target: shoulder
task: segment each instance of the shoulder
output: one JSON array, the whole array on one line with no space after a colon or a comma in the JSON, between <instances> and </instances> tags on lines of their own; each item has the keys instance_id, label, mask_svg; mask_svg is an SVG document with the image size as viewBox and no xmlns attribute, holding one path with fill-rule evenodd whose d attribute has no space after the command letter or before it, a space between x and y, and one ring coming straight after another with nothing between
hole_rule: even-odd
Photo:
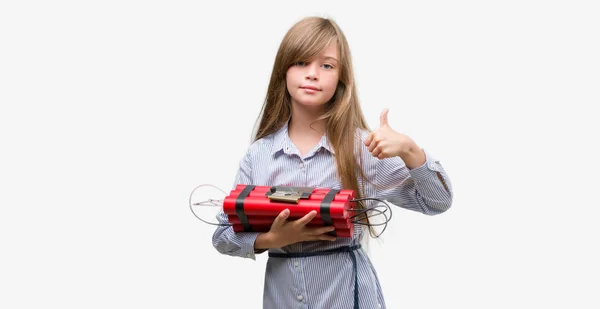
<instances>
[{"instance_id":1,"label":"shoulder","mask_svg":"<svg viewBox=\"0 0 600 309\"><path fill-rule=\"evenodd\" d=\"M274 134L271 134L252 142L247 148L246 155L247 158L260 157L272 152L274 145Z\"/></svg>"}]
</instances>

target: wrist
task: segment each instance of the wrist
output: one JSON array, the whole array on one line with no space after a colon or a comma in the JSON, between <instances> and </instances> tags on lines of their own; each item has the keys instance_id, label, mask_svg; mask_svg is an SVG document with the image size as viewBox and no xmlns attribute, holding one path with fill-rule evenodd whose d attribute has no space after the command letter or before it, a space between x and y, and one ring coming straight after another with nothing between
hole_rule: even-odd
<instances>
[{"instance_id":1,"label":"wrist","mask_svg":"<svg viewBox=\"0 0 600 309\"><path fill-rule=\"evenodd\" d=\"M423 150L415 144L407 149L408 150L399 155L409 169L413 169L423 165L426 161L426 156Z\"/></svg>"},{"instance_id":2,"label":"wrist","mask_svg":"<svg viewBox=\"0 0 600 309\"><path fill-rule=\"evenodd\" d=\"M267 249L272 248L274 247L274 243L273 236L270 232L265 232L267 233L260 233L257 237L254 244L254 249Z\"/></svg>"}]
</instances>

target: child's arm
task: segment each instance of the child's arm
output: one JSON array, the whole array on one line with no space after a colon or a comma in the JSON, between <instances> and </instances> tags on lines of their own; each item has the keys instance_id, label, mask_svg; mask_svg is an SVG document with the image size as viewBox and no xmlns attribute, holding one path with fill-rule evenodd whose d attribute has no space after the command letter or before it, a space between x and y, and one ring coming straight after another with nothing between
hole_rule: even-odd
<instances>
[{"instance_id":1,"label":"child's arm","mask_svg":"<svg viewBox=\"0 0 600 309\"><path fill-rule=\"evenodd\" d=\"M235 233L231 226L219 226L215 231L212 238L213 245L218 252L232 256L255 259L255 254L265 252L265 249L257 250L254 249L254 244L260 232L253 232ZM241 161L234 185L241 184L252 184L250 155L249 151ZM217 216L218 221L221 223L229 224L226 214L221 210Z\"/></svg>"},{"instance_id":2,"label":"child's arm","mask_svg":"<svg viewBox=\"0 0 600 309\"><path fill-rule=\"evenodd\" d=\"M395 131L389 126L387 117L388 109L384 109L380 117L380 127L367 135L363 142L363 151L366 151L376 158L376 169L369 171L376 174L366 175L370 180L374 179L378 198L385 199L396 205L430 215L434 215L444 212L450 208L453 196L451 183L445 171L439 162L431 157L409 137Z\"/></svg>"},{"instance_id":3,"label":"child's arm","mask_svg":"<svg viewBox=\"0 0 600 309\"><path fill-rule=\"evenodd\" d=\"M425 152L426 161L423 165L410 170L400 157L396 157L377 160L375 182L377 189L376 197L387 200L393 204L429 215L436 215L444 212L451 207L453 195L452 185L446 172L440 162Z\"/></svg>"},{"instance_id":4,"label":"child's arm","mask_svg":"<svg viewBox=\"0 0 600 309\"><path fill-rule=\"evenodd\" d=\"M252 232L234 233L232 226L219 226L215 231L212 238L213 245L218 252L226 255L255 259L255 254L263 252L267 250L254 250L254 244L260 232ZM225 214L221 211L217 217L220 223L229 223Z\"/></svg>"}]
</instances>

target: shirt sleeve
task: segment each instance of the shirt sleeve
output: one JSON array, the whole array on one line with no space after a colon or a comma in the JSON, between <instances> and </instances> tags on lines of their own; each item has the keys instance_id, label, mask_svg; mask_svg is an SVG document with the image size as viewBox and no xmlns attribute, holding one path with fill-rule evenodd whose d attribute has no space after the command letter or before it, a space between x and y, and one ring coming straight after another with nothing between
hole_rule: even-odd
<instances>
[{"instance_id":1,"label":"shirt sleeve","mask_svg":"<svg viewBox=\"0 0 600 309\"><path fill-rule=\"evenodd\" d=\"M449 177L439 161L432 157L428 152L424 150L426 157L426 162L421 166L411 170L405 164L400 157L382 159L377 161L376 178L376 182L377 197L388 201L395 205L408 209L420 212L427 215L436 215L444 212L451 207L453 196L452 186Z\"/></svg>"},{"instance_id":2,"label":"shirt sleeve","mask_svg":"<svg viewBox=\"0 0 600 309\"><path fill-rule=\"evenodd\" d=\"M265 252L267 249L255 250L254 248L254 244L260 232L251 232L235 233L231 226L218 226L213 234L212 241L213 245L217 251L223 254L238 257L249 258L255 260L255 254ZM236 177L234 184L234 188L238 184L252 184L250 155L249 151L240 162L239 168ZM221 210L217 215L217 220L223 224L230 224L226 215L221 208Z\"/></svg>"}]
</instances>

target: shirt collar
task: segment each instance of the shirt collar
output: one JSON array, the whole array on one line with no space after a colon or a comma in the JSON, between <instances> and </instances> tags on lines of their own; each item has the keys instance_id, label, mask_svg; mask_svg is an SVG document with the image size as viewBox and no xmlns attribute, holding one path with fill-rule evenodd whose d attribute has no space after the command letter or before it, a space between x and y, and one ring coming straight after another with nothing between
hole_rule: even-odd
<instances>
[{"instance_id":1,"label":"shirt collar","mask_svg":"<svg viewBox=\"0 0 600 309\"><path fill-rule=\"evenodd\" d=\"M293 153L295 146L289 137L288 128L289 120L284 123L284 124L279 130L274 133L273 148L272 146L271 156L280 151L282 151L287 154ZM324 148L331 153L335 154L333 147L329 143L326 134L321 137L316 149Z\"/></svg>"}]
</instances>

